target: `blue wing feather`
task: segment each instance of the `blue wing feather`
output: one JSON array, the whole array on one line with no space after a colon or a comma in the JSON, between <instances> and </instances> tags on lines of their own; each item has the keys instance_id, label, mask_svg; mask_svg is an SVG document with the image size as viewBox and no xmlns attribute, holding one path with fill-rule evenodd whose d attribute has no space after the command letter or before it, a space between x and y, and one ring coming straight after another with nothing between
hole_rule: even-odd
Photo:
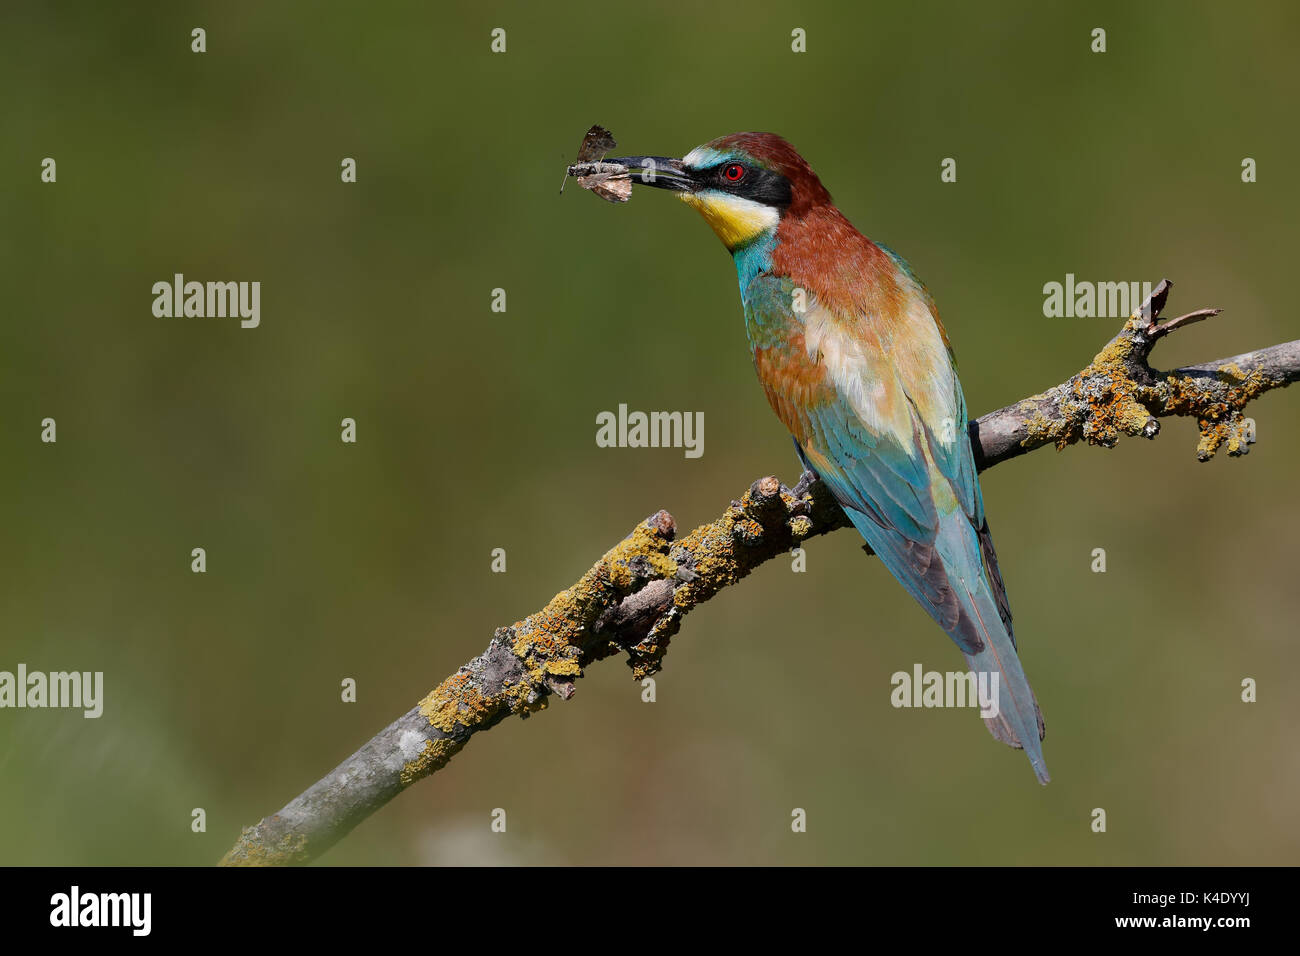
<instances>
[{"instance_id":1,"label":"blue wing feather","mask_svg":"<svg viewBox=\"0 0 1300 956\"><path fill-rule=\"evenodd\" d=\"M888 409L906 408L910 418L910 439L894 417L887 428L873 428L853 399L867 393L853 382L835 387L856 389L856 396L838 390L833 398L798 408L802 435L794 436L802 457L828 486L858 531L892 574L958 645L973 672L998 675L1001 712L984 723L996 738L1013 746L1024 747L1041 782L1049 780L1039 744L1043 734L1041 715L1018 658L1009 609L987 525L972 453L964 434L967 407L954 371L945 382L924 382L923 386L955 389L939 406L956 410L956 440L942 441L919 410L917 401L884 358L876 354L862 368ZM751 284L745 298L747 326L752 347L799 349L807 316L795 316L787 309L792 289L789 280L762 275ZM909 345L896 337L889 340L894 351ZM851 367L841 355L839 369Z\"/></svg>"}]
</instances>

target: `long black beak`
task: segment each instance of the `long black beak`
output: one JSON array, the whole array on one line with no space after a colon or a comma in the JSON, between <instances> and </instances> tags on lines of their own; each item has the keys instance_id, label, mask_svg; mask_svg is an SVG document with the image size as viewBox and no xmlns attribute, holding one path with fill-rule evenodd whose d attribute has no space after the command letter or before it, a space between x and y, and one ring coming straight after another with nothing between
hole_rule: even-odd
<instances>
[{"instance_id":1,"label":"long black beak","mask_svg":"<svg viewBox=\"0 0 1300 956\"><path fill-rule=\"evenodd\" d=\"M630 169L633 184L643 184L660 188L686 192L693 191L697 186L679 159L654 156L628 156L615 158L606 158L603 162L620 164Z\"/></svg>"}]
</instances>

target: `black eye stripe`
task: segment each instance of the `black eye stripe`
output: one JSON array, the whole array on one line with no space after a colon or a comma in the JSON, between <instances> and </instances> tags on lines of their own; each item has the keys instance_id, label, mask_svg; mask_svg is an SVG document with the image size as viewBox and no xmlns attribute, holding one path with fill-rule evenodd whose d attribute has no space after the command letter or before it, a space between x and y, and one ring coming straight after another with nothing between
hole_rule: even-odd
<instances>
[{"instance_id":1,"label":"black eye stripe","mask_svg":"<svg viewBox=\"0 0 1300 956\"><path fill-rule=\"evenodd\" d=\"M789 181L778 173L756 166L732 162L727 162L702 172L713 187L731 194L782 209L789 205L791 198L791 186ZM729 179L727 171L737 167L743 170L739 179Z\"/></svg>"}]
</instances>

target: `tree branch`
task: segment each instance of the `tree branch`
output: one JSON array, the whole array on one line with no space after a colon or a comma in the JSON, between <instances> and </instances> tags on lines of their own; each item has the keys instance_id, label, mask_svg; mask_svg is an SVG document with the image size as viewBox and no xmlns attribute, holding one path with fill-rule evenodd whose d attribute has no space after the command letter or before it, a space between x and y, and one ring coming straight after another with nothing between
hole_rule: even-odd
<instances>
[{"instance_id":1,"label":"tree branch","mask_svg":"<svg viewBox=\"0 0 1300 956\"><path fill-rule=\"evenodd\" d=\"M716 520L675 541L675 519L662 510L639 524L571 587L560 593L542 610L496 632L485 651L445 680L419 703L282 810L245 829L222 865L275 865L305 863L317 857L410 784L441 769L476 734L515 714L525 717L546 707L551 693L568 700L586 666L615 654L626 654L637 681L656 673L686 614L757 567L809 539L849 524L835 500L813 474L806 472L792 489L773 477L760 478ZM1219 313L1203 309L1157 323L1172 284L1165 280L1086 367L1061 385L970 422L968 432L980 471L1051 443L1060 448L1079 441L1112 448L1121 435L1155 438L1162 416L1196 417L1201 434L1196 455L1204 462L1225 445L1229 456L1244 455L1255 440L1253 422L1242 415L1245 406L1265 392L1300 380L1300 340L1164 373L1147 363L1153 344L1171 332Z\"/></svg>"}]
</instances>

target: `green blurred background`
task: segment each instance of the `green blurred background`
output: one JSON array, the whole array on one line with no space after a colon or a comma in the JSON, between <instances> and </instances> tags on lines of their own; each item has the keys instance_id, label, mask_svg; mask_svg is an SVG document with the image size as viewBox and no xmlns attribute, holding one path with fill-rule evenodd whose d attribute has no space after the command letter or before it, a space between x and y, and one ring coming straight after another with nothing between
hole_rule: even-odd
<instances>
[{"instance_id":1,"label":"green blurred background","mask_svg":"<svg viewBox=\"0 0 1300 956\"><path fill-rule=\"evenodd\" d=\"M778 130L801 148L855 225L904 254L933 291L956 347L969 406L977 415L1064 380L1120 326L1117 319L1044 319L1042 284L1065 279L1175 281L1169 314L1214 305L1226 313L1160 344L1157 365L1202 361L1294 338L1297 59L1295 4L1115 3L1076 8L1026 3L828 4L7 4L0 16L0 79L8 92L0 164L2 548L0 668L104 670L106 714L0 710L0 863L213 863L248 825L295 796L486 645L493 629L538 609L648 513L667 507L685 529L714 518L760 474L798 475L790 444L753 379L731 262L699 217L662 194L640 189L624 208L557 186L585 128L605 123L628 152L674 154L736 129ZM995 743L970 712L891 708L892 671L960 668L958 652L847 531L809 544L806 574L779 560L691 614L648 703L617 660L591 668L575 699L478 737L446 770L402 795L324 858L346 863L1296 863L1300 851L1296 559L1299 395L1275 391L1253 406L1260 442L1248 459L1196 463L1194 423L1168 420L1157 442L1039 452L987 474L983 485L1027 669L1047 717L1050 787L1039 788L1023 755ZM704 458L669 449L597 449L594 415L619 404L705 412ZM262 322L153 318L151 285L178 272L197 280L261 280ZM358 444L339 442L342 417L358 420ZM1238 700L1246 676L1260 680L1258 704ZM358 183L340 183L341 158L357 158ZM58 444L38 441L45 416L58 419ZM190 573L190 550L207 548L208 573ZM808 833L790 833L791 808L808 810ZM941 184L939 162L955 156L959 182ZM57 159L57 184L38 181L43 157ZM507 53L489 52L491 28L507 29ZM358 680L358 702L340 703L342 678ZM1108 30L1108 53L1089 52L1095 26ZM1258 160L1259 182L1240 182L1244 156ZM189 52L194 26L206 28L208 53ZM1092 808L1107 809L1108 833L1090 832ZM508 811L506 835L488 831L495 807ZM489 572L495 547L507 549L508 573ZM790 52L792 28L807 30L807 53ZM1108 574L1089 571L1096 547L1108 551ZM207 833L190 832L193 807L206 808ZM507 289L507 313L488 309L496 287Z\"/></svg>"}]
</instances>

